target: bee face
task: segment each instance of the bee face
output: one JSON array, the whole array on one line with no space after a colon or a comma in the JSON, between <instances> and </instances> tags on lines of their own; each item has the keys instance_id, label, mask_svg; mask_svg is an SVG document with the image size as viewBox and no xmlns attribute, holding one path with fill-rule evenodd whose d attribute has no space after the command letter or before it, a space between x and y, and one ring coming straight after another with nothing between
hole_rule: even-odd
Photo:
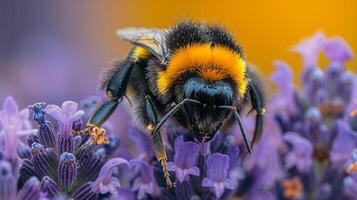
<instances>
[{"instance_id":1,"label":"bee face","mask_svg":"<svg viewBox=\"0 0 357 200\"><path fill-rule=\"evenodd\" d=\"M233 88L229 83L223 80L215 81L207 81L200 77L195 77L187 80L183 87L184 97L198 101L201 104L186 104L184 108L187 115L193 131L195 139L201 142L206 142L212 139L217 131L221 126L223 122L227 117L229 113L227 110L221 109L220 110L219 106L232 106L234 97Z\"/></svg>"}]
</instances>

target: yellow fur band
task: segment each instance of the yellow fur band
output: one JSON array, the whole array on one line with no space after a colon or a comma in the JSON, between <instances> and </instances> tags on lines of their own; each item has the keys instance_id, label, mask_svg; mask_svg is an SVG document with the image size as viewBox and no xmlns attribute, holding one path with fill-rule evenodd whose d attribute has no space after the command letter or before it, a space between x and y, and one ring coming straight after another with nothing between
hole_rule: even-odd
<instances>
[{"instance_id":1,"label":"yellow fur band","mask_svg":"<svg viewBox=\"0 0 357 200\"><path fill-rule=\"evenodd\" d=\"M246 88L247 82L245 79L246 65L245 61L241 57L240 55L226 47L222 46L212 46L209 44L192 44L178 50L172 55L166 70L160 71L157 78L157 85L160 93L163 94L169 90L171 86L180 75L188 71L196 71L203 79L212 81L221 80L227 77L231 77L237 85L238 94L244 96Z\"/></svg>"}]
</instances>

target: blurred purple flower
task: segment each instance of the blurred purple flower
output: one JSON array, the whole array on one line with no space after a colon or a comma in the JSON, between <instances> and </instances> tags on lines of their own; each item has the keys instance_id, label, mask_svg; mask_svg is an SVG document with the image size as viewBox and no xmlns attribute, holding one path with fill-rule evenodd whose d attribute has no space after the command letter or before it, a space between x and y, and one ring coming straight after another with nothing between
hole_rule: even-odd
<instances>
[{"instance_id":1,"label":"blurred purple flower","mask_svg":"<svg viewBox=\"0 0 357 200\"><path fill-rule=\"evenodd\" d=\"M232 190L234 189L234 185L231 179L227 178L228 174L229 166L229 157L226 155L219 153L215 153L208 156L206 163L207 170L206 175L202 182L202 186L205 187L210 187L214 192L217 198L220 198L223 194L225 190L225 188Z\"/></svg>"},{"instance_id":2,"label":"blurred purple flower","mask_svg":"<svg viewBox=\"0 0 357 200\"><path fill-rule=\"evenodd\" d=\"M197 143L193 142L184 142L183 140L183 136L176 137L174 149L175 148L174 162L170 162L168 163L168 167L170 171L174 171L176 172L176 176L180 182L183 182L188 175L199 176L200 172L200 169L196 166L196 162L199 152L199 146Z\"/></svg>"},{"instance_id":3,"label":"blurred purple flower","mask_svg":"<svg viewBox=\"0 0 357 200\"><path fill-rule=\"evenodd\" d=\"M2 160L0 163L0 199L17 200L15 199L26 200L35 200L39 199L44 200L44 195L41 191L40 184L39 180L35 177L33 177L26 181L26 182L22 188L22 189L17 192L16 187L16 177L15 173L12 168L10 163L6 161Z\"/></svg>"},{"instance_id":4,"label":"blurred purple flower","mask_svg":"<svg viewBox=\"0 0 357 200\"><path fill-rule=\"evenodd\" d=\"M278 60L274 62L274 66L276 67L276 72L271 75L270 78L279 88L279 92L273 95L272 98L271 103L269 106L269 112L278 112L282 110L285 112L279 112L286 117L291 115L295 113L296 111L296 107L294 106L295 102L295 89L293 83L292 71L291 70L288 64L282 61ZM286 98L281 98L281 96L283 96Z\"/></svg>"},{"instance_id":5,"label":"blurred purple flower","mask_svg":"<svg viewBox=\"0 0 357 200\"><path fill-rule=\"evenodd\" d=\"M323 47L323 51L324 51L328 59L332 62L344 63L345 62L354 58L354 56L352 50L348 45L343 38L339 37L333 37L325 40Z\"/></svg>"},{"instance_id":6,"label":"blurred purple flower","mask_svg":"<svg viewBox=\"0 0 357 200\"><path fill-rule=\"evenodd\" d=\"M72 133L72 125L74 121L79 120L84 113L85 112L81 110L77 110L79 105L75 102L71 101L66 101L62 103L61 107L60 107L56 105L49 105L45 108L45 112L52 117L57 120L60 124L60 132L63 134L67 134L67 135Z\"/></svg>"},{"instance_id":7,"label":"blurred purple flower","mask_svg":"<svg viewBox=\"0 0 357 200\"><path fill-rule=\"evenodd\" d=\"M332 145L331 153L330 153L332 165L336 168L340 168L349 160L351 153L356 146L356 138L352 135L351 130L347 123L341 120L339 120L335 123L337 123L337 135Z\"/></svg>"},{"instance_id":8,"label":"blurred purple flower","mask_svg":"<svg viewBox=\"0 0 357 200\"><path fill-rule=\"evenodd\" d=\"M15 200L16 194L16 178L14 177L12 168L10 163L2 160L1 162L0 160L0 199L4 199Z\"/></svg>"},{"instance_id":9,"label":"blurred purple flower","mask_svg":"<svg viewBox=\"0 0 357 200\"><path fill-rule=\"evenodd\" d=\"M132 190L138 192L137 197L138 199L142 199L144 198L146 194L148 194L155 197L159 195L160 194L160 190L158 186L154 176L152 167L146 162L142 160L134 159L129 162L129 164L131 169L138 172L138 176L134 181L132 186Z\"/></svg>"},{"instance_id":10,"label":"blurred purple flower","mask_svg":"<svg viewBox=\"0 0 357 200\"><path fill-rule=\"evenodd\" d=\"M128 133L129 138L135 142L139 159L148 160L150 160L154 155L148 135L137 127L130 127Z\"/></svg>"},{"instance_id":11,"label":"blurred purple flower","mask_svg":"<svg viewBox=\"0 0 357 200\"><path fill-rule=\"evenodd\" d=\"M284 135L284 140L291 144L292 144L292 150L286 155L285 160L285 167L290 168L294 166L301 172L307 172L311 169L312 161L313 147L310 141L303 137L297 134L298 133L289 132Z\"/></svg>"},{"instance_id":12,"label":"blurred purple flower","mask_svg":"<svg viewBox=\"0 0 357 200\"><path fill-rule=\"evenodd\" d=\"M357 199L357 173L353 174L344 178L343 183L344 188L346 192L351 198L356 199Z\"/></svg>"},{"instance_id":13,"label":"blurred purple flower","mask_svg":"<svg viewBox=\"0 0 357 200\"><path fill-rule=\"evenodd\" d=\"M285 151L285 145L281 133L279 129L270 115L266 115L265 120L265 128L259 143L255 146L251 156L247 157L246 161L244 163L244 167L247 171L251 171L256 175L257 179L255 184L256 189L261 188L270 188L274 186L276 182L282 179L284 174L283 168L281 162L280 152Z\"/></svg>"},{"instance_id":14,"label":"blurred purple flower","mask_svg":"<svg viewBox=\"0 0 357 200\"><path fill-rule=\"evenodd\" d=\"M22 136L29 135L35 133L37 129L31 129L31 125L29 121L29 113L28 109L19 110L18 106L15 101L12 97L7 97L3 104L2 110L0 110L0 126L1 130L0 131L0 147L4 152L4 157L11 162L16 165L17 159L17 154L16 154L18 146L23 144L20 138Z\"/></svg>"},{"instance_id":15,"label":"blurred purple flower","mask_svg":"<svg viewBox=\"0 0 357 200\"><path fill-rule=\"evenodd\" d=\"M325 38L324 34L320 32L317 32L312 36L303 40L292 48L292 51L300 54L303 58L304 65L305 69L317 66L317 61L319 53L323 46L326 39Z\"/></svg>"},{"instance_id":16,"label":"blurred purple flower","mask_svg":"<svg viewBox=\"0 0 357 200\"><path fill-rule=\"evenodd\" d=\"M119 180L115 177L112 176L113 170L114 168L119 166L120 165L128 165L129 163L128 161L122 158L113 158L105 163L101 169L98 177L94 182L92 188L93 191L98 193L99 192L102 194L108 193L108 192L112 194L114 199L118 199L118 189L121 186Z\"/></svg>"}]
</instances>

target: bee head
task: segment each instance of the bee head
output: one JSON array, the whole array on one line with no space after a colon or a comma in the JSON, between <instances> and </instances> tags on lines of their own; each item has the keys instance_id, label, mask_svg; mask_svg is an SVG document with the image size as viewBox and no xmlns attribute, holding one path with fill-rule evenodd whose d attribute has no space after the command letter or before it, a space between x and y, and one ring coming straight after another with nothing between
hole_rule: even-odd
<instances>
[{"instance_id":1,"label":"bee head","mask_svg":"<svg viewBox=\"0 0 357 200\"><path fill-rule=\"evenodd\" d=\"M233 104L234 94L232 86L227 82L223 80L215 81L207 81L202 78L198 77L194 77L187 80L183 87L184 97L195 100L202 104L186 104L184 108L187 115L193 131L195 139L199 141L204 142L211 140L214 136L214 135L221 126L229 114L229 111L224 109L220 109L219 106L232 106Z\"/></svg>"}]
</instances>

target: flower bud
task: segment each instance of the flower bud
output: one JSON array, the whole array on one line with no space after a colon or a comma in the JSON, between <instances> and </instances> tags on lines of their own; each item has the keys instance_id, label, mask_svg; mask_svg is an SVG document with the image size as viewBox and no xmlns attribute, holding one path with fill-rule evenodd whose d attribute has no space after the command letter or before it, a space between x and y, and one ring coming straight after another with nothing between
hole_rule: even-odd
<instances>
[{"instance_id":1,"label":"flower bud","mask_svg":"<svg viewBox=\"0 0 357 200\"><path fill-rule=\"evenodd\" d=\"M26 200L35 200L40 199L41 195L40 184L40 182L37 177L32 177L27 181L23 187L19 192L17 198L17 199Z\"/></svg>"},{"instance_id":2,"label":"flower bud","mask_svg":"<svg viewBox=\"0 0 357 200\"><path fill-rule=\"evenodd\" d=\"M14 200L16 195L16 181L12 173L12 168L10 163L6 161L0 161L0 199L5 199Z\"/></svg>"},{"instance_id":3,"label":"flower bud","mask_svg":"<svg viewBox=\"0 0 357 200\"><path fill-rule=\"evenodd\" d=\"M83 200L92 199L96 199L98 198L98 194L94 193L92 190L92 182L88 182L82 186L78 189L76 190L73 196L74 199L77 200Z\"/></svg>"},{"instance_id":4,"label":"flower bud","mask_svg":"<svg viewBox=\"0 0 357 200\"><path fill-rule=\"evenodd\" d=\"M50 122L46 121L45 125L44 126L40 126L37 135L38 133L39 142L46 148L56 148L56 143L55 132Z\"/></svg>"},{"instance_id":5,"label":"flower bud","mask_svg":"<svg viewBox=\"0 0 357 200\"><path fill-rule=\"evenodd\" d=\"M57 183L50 178L51 177L46 176L42 179L41 186L41 190L46 193L48 198L52 198L57 196L60 192Z\"/></svg>"},{"instance_id":6,"label":"flower bud","mask_svg":"<svg viewBox=\"0 0 357 200\"><path fill-rule=\"evenodd\" d=\"M77 167L77 162L75 156L71 153L66 152L62 154L61 154L59 162L58 171L58 180L59 186L61 189L65 191L69 189L75 181L77 178L77 172L78 174Z\"/></svg>"}]
</instances>

